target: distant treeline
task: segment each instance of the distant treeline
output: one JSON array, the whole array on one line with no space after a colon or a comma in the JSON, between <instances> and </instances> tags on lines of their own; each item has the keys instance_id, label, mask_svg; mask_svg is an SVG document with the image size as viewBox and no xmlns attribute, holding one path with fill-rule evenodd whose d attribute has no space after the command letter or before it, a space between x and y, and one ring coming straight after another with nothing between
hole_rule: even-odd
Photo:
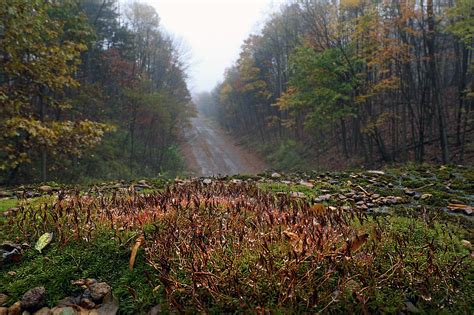
<instances>
[{"instance_id":1,"label":"distant treeline","mask_svg":"<svg viewBox=\"0 0 474 315\"><path fill-rule=\"evenodd\" d=\"M0 8L0 182L31 182L42 180L79 181L95 178L126 178L134 176L153 176L163 171L176 171L180 166L180 158L176 148L177 129L190 110L190 96L185 81L185 68L179 46L160 29L159 16L151 6L135 1L121 9L117 0L69 0L55 1L33 0L1 0Z\"/></svg>"},{"instance_id":2,"label":"distant treeline","mask_svg":"<svg viewBox=\"0 0 474 315\"><path fill-rule=\"evenodd\" d=\"M260 34L251 36L243 43L239 59L226 73L224 81L211 93L198 95L197 102L203 111L212 116L230 131L262 147L262 151L278 166L285 168L298 168L304 166L342 167L350 165L373 165L387 163L413 161L417 162L430 161L441 163L473 161L473 82L474 6L472 0L375 0L302 0L289 2L268 18Z\"/></svg>"}]
</instances>

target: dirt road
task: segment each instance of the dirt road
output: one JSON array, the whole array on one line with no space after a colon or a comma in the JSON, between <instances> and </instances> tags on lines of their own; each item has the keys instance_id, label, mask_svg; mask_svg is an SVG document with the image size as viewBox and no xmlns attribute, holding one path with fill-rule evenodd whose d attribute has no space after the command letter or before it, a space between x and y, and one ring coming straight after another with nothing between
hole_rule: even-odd
<instances>
[{"instance_id":1,"label":"dirt road","mask_svg":"<svg viewBox=\"0 0 474 315\"><path fill-rule=\"evenodd\" d=\"M214 123L205 118L201 115L190 119L190 125L184 131L185 142L182 147L182 151L185 156L188 166L197 176L229 175L238 174L254 174L265 170L265 163L255 155L236 144L234 139L227 134Z\"/></svg>"}]
</instances>

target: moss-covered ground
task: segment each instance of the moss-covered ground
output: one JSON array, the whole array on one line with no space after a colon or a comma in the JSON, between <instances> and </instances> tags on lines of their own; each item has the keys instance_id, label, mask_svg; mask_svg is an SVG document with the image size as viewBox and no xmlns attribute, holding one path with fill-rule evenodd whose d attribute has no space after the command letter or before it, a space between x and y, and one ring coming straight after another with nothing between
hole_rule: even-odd
<instances>
[{"instance_id":1,"label":"moss-covered ground","mask_svg":"<svg viewBox=\"0 0 474 315\"><path fill-rule=\"evenodd\" d=\"M474 259L470 242L474 242L472 214L461 211L453 214L447 206L460 203L472 209L474 192L474 169L470 167L412 165L405 167L384 169L383 173L360 170L334 173L266 174L213 179L210 185L198 180L177 180L172 187L152 184L136 192L110 189L100 192L84 187L81 193L70 191L58 198L56 194L27 199L0 199L0 211L11 213L1 218L0 240L22 244L23 256L19 262L3 262L0 268L0 293L8 295L7 305L17 301L28 290L36 286L46 286L48 306L53 307L60 299L79 293L71 281L81 278L92 278L109 283L119 300L121 315L146 313L158 304L163 312L174 310L182 312L311 312L334 313L360 312L375 313L473 313ZM44 232L54 232L53 242L40 253L33 248L37 239ZM145 236L132 271L129 267L131 249L140 235Z\"/></svg>"}]
</instances>

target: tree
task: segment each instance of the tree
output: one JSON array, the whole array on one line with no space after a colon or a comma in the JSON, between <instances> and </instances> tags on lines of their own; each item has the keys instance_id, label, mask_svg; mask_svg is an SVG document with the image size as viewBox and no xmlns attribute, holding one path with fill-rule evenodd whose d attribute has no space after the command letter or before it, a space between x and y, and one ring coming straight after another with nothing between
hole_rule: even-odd
<instances>
[{"instance_id":1,"label":"tree","mask_svg":"<svg viewBox=\"0 0 474 315\"><path fill-rule=\"evenodd\" d=\"M93 122L89 120L75 119L67 113L71 111L71 105L67 98L65 91L80 86L73 76L80 59L80 55L86 48L85 42L70 40L69 35L78 29L68 29L68 19L64 20L57 14L58 10L66 10L69 3L55 4L39 0L28 1L20 0L5 0L0 5L0 9L2 36L0 40L1 69L0 98L2 103L0 119L0 143L3 148L0 168L8 174L8 179L12 180L22 165L41 160L41 180L47 180L47 157L63 154L69 154L80 156L84 151L98 144L104 132L110 129L107 125ZM76 18L73 24L78 22Z\"/></svg>"}]
</instances>

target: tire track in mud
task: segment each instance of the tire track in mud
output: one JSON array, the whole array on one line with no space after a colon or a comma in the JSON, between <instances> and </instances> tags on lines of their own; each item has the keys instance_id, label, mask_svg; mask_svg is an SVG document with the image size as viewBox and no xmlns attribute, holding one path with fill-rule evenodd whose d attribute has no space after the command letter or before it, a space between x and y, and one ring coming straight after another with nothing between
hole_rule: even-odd
<instances>
[{"instance_id":1,"label":"tire track in mud","mask_svg":"<svg viewBox=\"0 0 474 315\"><path fill-rule=\"evenodd\" d=\"M265 163L258 156L236 144L234 139L218 127L213 124L207 119L201 115L190 119L189 125L183 130L184 142L182 145L182 151L185 157L189 169L199 176L227 175L242 174L253 174L264 171L266 167Z\"/></svg>"}]
</instances>

